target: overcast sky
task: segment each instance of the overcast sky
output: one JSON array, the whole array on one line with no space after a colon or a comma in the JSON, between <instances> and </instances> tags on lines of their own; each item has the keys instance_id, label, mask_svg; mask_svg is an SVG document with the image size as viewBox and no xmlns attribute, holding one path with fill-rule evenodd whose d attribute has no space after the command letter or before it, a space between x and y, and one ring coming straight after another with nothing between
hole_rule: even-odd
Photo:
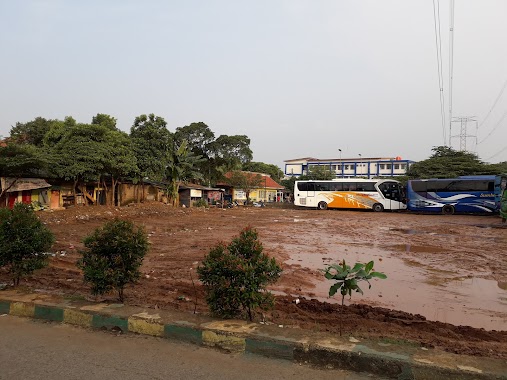
<instances>
[{"instance_id":1,"label":"overcast sky","mask_svg":"<svg viewBox=\"0 0 507 380\"><path fill-rule=\"evenodd\" d=\"M433 146L445 144L441 119L432 0L328 0L128 1L0 0L0 135L7 136L14 123L29 121L38 116L62 119L69 114L80 122L90 122L93 115L105 112L117 118L120 130L129 131L136 115L152 113L164 117L171 131L194 122L204 121L217 135L247 134L250 138L255 160L282 166L284 160L303 157L338 158L340 148L344 157L400 157L415 160L427 159ZM478 136L477 152L483 161L507 161L507 89L489 112L507 79L507 0L457 0L455 7L453 116L477 116L479 131L470 123L467 133ZM448 136L449 62L449 0L440 0L440 6L446 126L444 131ZM467 140L468 150L476 150L475 139ZM460 143L456 137L451 144L457 149ZM452 133L460 133L457 123Z\"/></svg>"}]
</instances>

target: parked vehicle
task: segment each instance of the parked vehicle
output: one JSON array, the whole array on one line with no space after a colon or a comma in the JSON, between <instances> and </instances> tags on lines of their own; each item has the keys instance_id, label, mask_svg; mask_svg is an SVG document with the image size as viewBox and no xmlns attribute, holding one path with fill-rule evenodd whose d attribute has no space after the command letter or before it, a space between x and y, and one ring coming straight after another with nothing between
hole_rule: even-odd
<instances>
[{"instance_id":1,"label":"parked vehicle","mask_svg":"<svg viewBox=\"0 0 507 380\"><path fill-rule=\"evenodd\" d=\"M432 212L436 212L444 214L465 213L495 213L498 209L496 197L495 182L496 176L491 175L487 176L462 176L457 178L441 179L425 179L409 180L407 184L407 208L412 211Z\"/></svg>"},{"instance_id":2,"label":"parked vehicle","mask_svg":"<svg viewBox=\"0 0 507 380\"><path fill-rule=\"evenodd\" d=\"M323 181L308 180L295 182L294 193L294 203L296 206L311 207L323 210L330 208L363 209L370 209L377 212L385 210L399 210L406 209L405 199L403 186L397 181L384 179L362 179L353 178L349 179L338 179Z\"/></svg>"}]
</instances>

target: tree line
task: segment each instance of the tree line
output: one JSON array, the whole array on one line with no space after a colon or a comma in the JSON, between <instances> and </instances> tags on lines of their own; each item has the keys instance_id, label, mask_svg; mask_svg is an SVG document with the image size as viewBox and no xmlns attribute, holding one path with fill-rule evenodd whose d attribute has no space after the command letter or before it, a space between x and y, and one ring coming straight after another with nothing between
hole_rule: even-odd
<instances>
[{"instance_id":1,"label":"tree line","mask_svg":"<svg viewBox=\"0 0 507 380\"><path fill-rule=\"evenodd\" d=\"M253 153L250 148L250 139L245 135L216 135L204 122L197 122L183 127L179 127L173 132L169 131L164 118L153 114L136 116L128 134L117 127L117 120L112 116L100 113L92 118L91 123L80 123L70 116L63 120L47 119L40 117L25 123L18 122L11 129L9 137L0 149L0 177L19 177L57 178L72 181L74 191L88 182L96 182L104 186L108 203L113 204L115 188L119 182L126 180L141 184L148 180L165 182L169 201L176 205L178 194L178 189L180 181L190 181L211 186L223 180L226 172L238 170L261 171L272 175L278 181L283 174L277 166L258 162L252 162ZM7 189L2 189L0 200L4 196Z\"/></svg>"}]
</instances>

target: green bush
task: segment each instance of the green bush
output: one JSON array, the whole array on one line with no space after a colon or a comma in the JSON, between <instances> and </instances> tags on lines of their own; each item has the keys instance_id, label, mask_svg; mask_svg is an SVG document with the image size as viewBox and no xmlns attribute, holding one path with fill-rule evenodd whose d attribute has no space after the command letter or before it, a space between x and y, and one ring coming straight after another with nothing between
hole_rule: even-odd
<instances>
[{"instance_id":1,"label":"green bush","mask_svg":"<svg viewBox=\"0 0 507 380\"><path fill-rule=\"evenodd\" d=\"M282 270L275 260L262 252L263 250L262 244L258 241L258 234L253 228L247 227L228 245L222 243L211 249L209 253L197 270L200 280L205 287L206 295L206 301L213 315L225 318L232 318L245 315L251 321L253 317L252 313L258 308L266 310L274 306L274 296L266 290L266 286L275 282L280 276Z\"/></svg>"},{"instance_id":2,"label":"green bush","mask_svg":"<svg viewBox=\"0 0 507 380\"><path fill-rule=\"evenodd\" d=\"M12 276L14 286L18 285L22 276L33 273L36 270L45 267L48 263L48 258L45 254L51 247L54 241L54 236L50 230L41 222L30 205L20 203L16 203L13 209L0 208L0 266L7 266L9 272Z\"/></svg>"},{"instance_id":3,"label":"green bush","mask_svg":"<svg viewBox=\"0 0 507 380\"><path fill-rule=\"evenodd\" d=\"M203 199L202 198L196 201L194 201L193 206L196 207L208 207L208 203Z\"/></svg>"},{"instance_id":4,"label":"green bush","mask_svg":"<svg viewBox=\"0 0 507 380\"><path fill-rule=\"evenodd\" d=\"M102 228L98 228L90 235L84 239L85 250L81 251L82 257L78 262L78 267L84 271L84 281L91 284L92 295L101 295L113 290L117 291L120 302L124 301L124 288L127 284L132 283L139 279L141 274L139 269L149 248L148 238L143 228L134 226L132 222L116 219L105 224Z\"/></svg>"}]
</instances>

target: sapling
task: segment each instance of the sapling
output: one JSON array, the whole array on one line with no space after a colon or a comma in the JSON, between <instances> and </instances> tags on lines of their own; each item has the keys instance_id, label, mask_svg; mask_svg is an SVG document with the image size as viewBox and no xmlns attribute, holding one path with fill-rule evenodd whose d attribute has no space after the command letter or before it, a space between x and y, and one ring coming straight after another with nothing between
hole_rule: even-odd
<instances>
[{"instance_id":1,"label":"sapling","mask_svg":"<svg viewBox=\"0 0 507 380\"><path fill-rule=\"evenodd\" d=\"M339 291L341 292L342 298L340 314L340 337L342 334L342 324L344 300L347 294L351 297L353 291L363 294L363 292L358 283L362 281L366 281L371 289L371 283L368 281L374 278L385 279L388 277L383 273L374 271L374 261L371 261L366 264L361 263L357 263L351 268L348 264L347 266L344 259L341 264L333 264L324 269L324 275L329 280L333 280L336 282L329 288L329 296L332 297Z\"/></svg>"}]
</instances>

